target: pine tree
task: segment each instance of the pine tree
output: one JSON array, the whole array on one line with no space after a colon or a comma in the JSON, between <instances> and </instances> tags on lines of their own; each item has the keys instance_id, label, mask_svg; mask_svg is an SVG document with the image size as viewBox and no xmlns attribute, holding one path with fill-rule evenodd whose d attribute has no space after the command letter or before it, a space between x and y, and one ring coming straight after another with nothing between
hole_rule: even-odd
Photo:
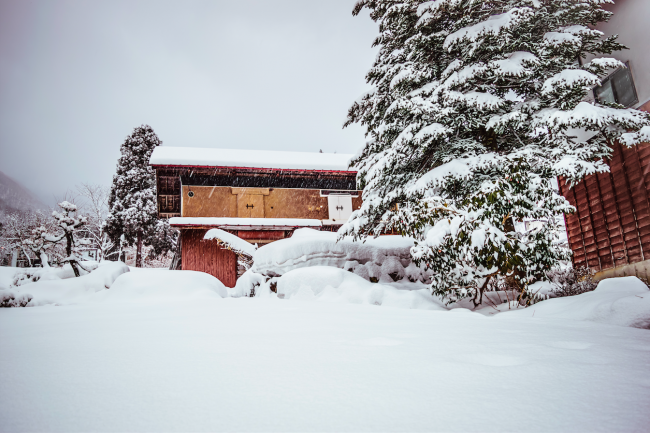
<instances>
[{"instance_id":1,"label":"pine tree","mask_svg":"<svg viewBox=\"0 0 650 433\"><path fill-rule=\"evenodd\" d=\"M162 143L151 127L146 124L135 128L132 134L126 138L121 147L121 156L118 161L116 173L113 178L113 182L109 197L109 214L106 221L106 231L110 236L115 245L119 245L122 234L129 245L137 244L136 263L137 268L142 266L142 243L148 239L155 231L157 216L156 190L155 173L149 165L149 160L154 148Z\"/></svg>"},{"instance_id":2,"label":"pine tree","mask_svg":"<svg viewBox=\"0 0 650 433\"><path fill-rule=\"evenodd\" d=\"M601 8L602 0L402 0L360 0L354 8L355 15L366 7L381 31L375 42L381 49L366 79L375 88L351 106L346 124L359 123L367 127L367 144L352 163L359 168L358 187L364 189L362 206L340 230L359 238L379 234L394 228L418 240L411 253L416 261L435 271L431 291L450 303L469 296L478 304L490 279L498 276L512 279L524 294L529 283L537 279L546 279L545 272L571 254L556 244L554 215L574 210L552 186L553 180L561 175L573 184L588 174L609 170L603 159L610 155L613 140L632 145L650 139L650 115L617 105L583 102L584 97L610 69L625 66L612 58L598 58L585 63L586 56L607 54L624 48L615 39L590 28L612 15ZM549 221L532 233L516 233L514 223L525 218ZM576 138L576 129L592 137L588 140Z\"/></svg>"}]
</instances>

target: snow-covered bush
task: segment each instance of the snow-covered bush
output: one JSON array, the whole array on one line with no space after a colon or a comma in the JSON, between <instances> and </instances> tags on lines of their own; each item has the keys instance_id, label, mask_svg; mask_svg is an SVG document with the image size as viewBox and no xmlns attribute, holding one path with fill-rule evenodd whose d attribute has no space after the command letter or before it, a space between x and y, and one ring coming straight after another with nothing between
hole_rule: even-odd
<instances>
[{"instance_id":1,"label":"snow-covered bush","mask_svg":"<svg viewBox=\"0 0 650 433\"><path fill-rule=\"evenodd\" d=\"M17 287L43 280L52 280L72 278L76 276L73 268L68 262L61 267L48 267L44 268L40 267L30 268L22 268L15 273L11 286L13 287ZM80 276L85 275L95 270L99 265L99 263L92 261L84 261L83 266L78 269Z\"/></svg>"},{"instance_id":2,"label":"snow-covered bush","mask_svg":"<svg viewBox=\"0 0 650 433\"><path fill-rule=\"evenodd\" d=\"M414 290L402 290L386 284L374 284L356 275L338 268L323 266L294 269L281 277L277 278L275 291L279 299L294 299L359 304L380 305L399 308L418 309L443 310L442 303L429 295L427 290L421 286ZM270 285L260 285L260 294L264 295L261 290L270 290Z\"/></svg>"},{"instance_id":3,"label":"snow-covered bush","mask_svg":"<svg viewBox=\"0 0 650 433\"><path fill-rule=\"evenodd\" d=\"M25 307L32 299L31 295L27 294L17 294L13 292L6 290L0 290L0 308L6 308Z\"/></svg>"},{"instance_id":4,"label":"snow-covered bush","mask_svg":"<svg viewBox=\"0 0 650 433\"><path fill-rule=\"evenodd\" d=\"M12 293L15 299L24 301L25 296L31 299L28 303L22 302L18 306L36 306L52 304L60 305L76 303L89 300L95 294L110 288L115 280L123 273L129 272L129 268L124 263L105 261L101 263L92 262L95 269L89 273L83 273L80 277L75 277L73 269L68 265L62 268L36 269L41 272L39 281L12 287L8 289L0 290L0 293Z\"/></svg>"},{"instance_id":5,"label":"snow-covered bush","mask_svg":"<svg viewBox=\"0 0 650 433\"><path fill-rule=\"evenodd\" d=\"M548 272L549 277L555 287L550 294L554 297L558 297L573 296L592 291L596 289L598 283L593 280L594 271L586 267L582 267L576 268L570 266L554 269Z\"/></svg>"},{"instance_id":6,"label":"snow-covered bush","mask_svg":"<svg viewBox=\"0 0 650 433\"><path fill-rule=\"evenodd\" d=\"M433 271L426 271L414 264L410 252L414 245L414 240L406 237L389 235L363 241L355 241L351 237L337 240L337 233L321 231L306 228L296 230L291 238L283 239L261 247L254 254L254 262L251 271L270 277L280 276L296 268L319 266L328 266L340 268L360 276L369 281L390 283L404 278L412 282L419 281L429 283Z\"/></svg>"},{"instance_id":7,"label":"snow-covered bush","mask_svg":"<svg viewBox=\"0 0 650 433\"><path fill-rule=\"evenodd\" d=\"M571 256L569 251L559 245L554 215L574 210L553 186L553 180L562 175L569 183L579 181L585 175L609 170L603 159L609 155L615 139L630 147L650 137L650 115L641 111L581 101L611 69L625 66L613 58L599 58L583 63L583 59L622 49L615 36L606 38L592 26L611 17L600 1L530 0L402 0L360 0L355 7L354 14L366 7L379 26L379 53L365 80L374 88L351 106L346 125L357 123L367 127L367 142L352 163L358 170L358 187L363 190L363 203L341 230L342 235L375 236L395 228L418 241L411 253L416 262L436 271L430 288L451 303L469 297L478 303L491 278L499 276L512 278L523 292L534 281L546 278L545 273ZM535 232L517 233L514 223L528 219L543 222ZM587 133L583 139L576 136L576 129Z\"/></svg>"},{"instance_id":8,"label":"snow-covered bush","mask_svg":"<svg viewBox=\"0 0 650 433\"><path fill-rule=\"evenodd\" d=\"M251 297L255 296L256 291L259 286L269 281L273 277L268 277L258 273L254 272L249 268L242 276L238 278L235 287L229 290L231 297Z\"/></svg>"}]
</instances>

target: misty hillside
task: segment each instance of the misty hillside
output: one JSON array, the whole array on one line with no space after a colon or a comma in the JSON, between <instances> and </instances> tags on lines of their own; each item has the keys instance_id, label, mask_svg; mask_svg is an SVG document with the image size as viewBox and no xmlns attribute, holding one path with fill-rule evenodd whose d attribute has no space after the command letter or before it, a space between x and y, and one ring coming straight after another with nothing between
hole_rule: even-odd
<instances>
[{"instance_id":1,"label":"misty hillside","mask_svg":"<svg viewBox=\"0 0 650 433\"><path fill-rule=\"evenodd\" d=\"M48 207L41 202L26 188L2 172L0 170L0 211L26 210L31 209L45 209Z\"/></svg>"}]
</instances>

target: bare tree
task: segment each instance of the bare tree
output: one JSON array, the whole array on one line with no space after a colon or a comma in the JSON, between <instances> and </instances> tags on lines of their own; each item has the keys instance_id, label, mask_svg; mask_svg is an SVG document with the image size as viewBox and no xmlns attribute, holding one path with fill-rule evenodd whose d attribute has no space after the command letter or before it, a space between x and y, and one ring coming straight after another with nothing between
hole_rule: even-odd
<instances>
[{"instance_id":1,"label":"bare tree","mask_svg":"<svg viewBox=\"0 0 650 433\"><path fill-rule=\"evenodd\" d=\"M96 185L83 183L75 188L79 196L79 200L80 208L87 218L87 222L83 230L83 235L88 237L91 241L91 245L98 249L98 260L100 261L112 255L118 254L120 252L115 250L115 245L108 235L105 230L105 223L108 212L108 198L110 191L108 187L101 185Z\"/></svg>"}]
</instances>

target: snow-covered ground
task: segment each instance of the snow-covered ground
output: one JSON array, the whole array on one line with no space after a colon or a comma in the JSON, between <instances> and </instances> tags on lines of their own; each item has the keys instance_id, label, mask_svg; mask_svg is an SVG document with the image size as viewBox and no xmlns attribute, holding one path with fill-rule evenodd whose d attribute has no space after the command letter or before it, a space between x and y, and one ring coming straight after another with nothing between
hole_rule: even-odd
<instances>
[{"instance_id":1,"label":"snow-covered ground","mask_svg":"<svg viewBox=\"0 0 650 433\"><path fill-rule=\"evenodd\" d=\"M470 431L647 431L650 419L650 330L619 325L639 326L649 314L650 291L634 278L612 280L590 294L546 301L527 309L499 313L490 317L463 309L448 310L419 297L420 291L399 296L398 287L369 283L354 274L336 269L311 269L312 275L330 279L334 284L309 283L307 268L293 270L278 280L277 293L265 292L254 298L232 298L217 280L205 274L187 271L141 270L120 274L108 288L90 292L81 282L72 296L61 290L58 305L0 309L0 431ZM82 278L105 282L110 270L105 266ZM598 323L610 317L634 316L636 321L616 325ZM38 284L53 284L50 280L17 287L37 293ZM416 304L417 309L397 298L408 295ZM0 272L0 284L9 280Z\"/></svg>"}]
</instances>

